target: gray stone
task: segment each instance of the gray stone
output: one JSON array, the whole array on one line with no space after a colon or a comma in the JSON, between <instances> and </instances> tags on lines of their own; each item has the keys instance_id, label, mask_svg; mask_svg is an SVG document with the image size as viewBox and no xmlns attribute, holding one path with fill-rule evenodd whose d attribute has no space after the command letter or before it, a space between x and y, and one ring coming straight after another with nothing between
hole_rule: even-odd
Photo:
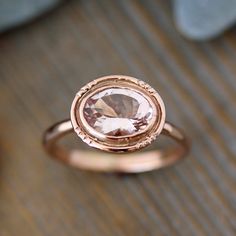
<instances>
[{"instance_id":1,"label":"gray stone","mask_svg":"<svg viewBox=\"0 0 236 236\"><path fill-rule=\"evenodd\" d=\"M61 0L0 0L0 32L4 31L10 28L17 26L30 20L36 17L49 10L57 4Z\"/></svg>"},{"instance_id":2,"label":"gray stone","mask_svg":"<svg viewBox=\"0 0 236 236\"><path fill-rule=\"evenodd\" d=\"M201 40L213 38L221 33L234 24L236 20L236 0L174 0L174 11L176 22L177 27L182 34L192 39Z\"/></svg>"}]
</instances>

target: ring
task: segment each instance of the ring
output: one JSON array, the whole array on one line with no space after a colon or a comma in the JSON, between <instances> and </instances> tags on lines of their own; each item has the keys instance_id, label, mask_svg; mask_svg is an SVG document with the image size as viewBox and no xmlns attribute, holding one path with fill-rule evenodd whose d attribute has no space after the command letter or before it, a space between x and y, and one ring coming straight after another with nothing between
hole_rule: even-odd
<instances>
[{"instance_id":1,"label":"ring","mask_svg":"<svg viewBox=\"0 0 236 236\"><path fill-rule=\"evenodd\" d=\"M149 171L169 166L186 156L190 146L188 140L181 130L170 123L166 121L166 116L165 107L161 97L151 86L144 82L133 77L120 75L112 75L96 79L81 88L74 98L71 108L71 118L55 124L45 131L43 138L43 144L45 149L52 157L62 161L67 164L82 169L107 172L116 172L135 173ZM60 139L73 131L87 144L104 152L92 152L76 149L69 149L58 143ZM136 153L141 149L150 145L161 134L167 136L173 139L178 144L163 149Z\"/></svg>"}]
</instances>

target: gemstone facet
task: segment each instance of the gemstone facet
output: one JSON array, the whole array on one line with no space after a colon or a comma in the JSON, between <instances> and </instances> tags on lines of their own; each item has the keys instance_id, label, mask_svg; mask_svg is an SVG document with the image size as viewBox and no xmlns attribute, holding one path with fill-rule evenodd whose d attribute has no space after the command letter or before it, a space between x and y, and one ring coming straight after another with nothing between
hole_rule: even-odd
<instances>
[{"instance_id":1,"label":"gemstone facet","mask_svg":"<svg viewBox=\"0 0 236 236\"><path fill-rule=\"evenodd\" d=\"M122 136L131 135L141 132L148 126L153 116L153 108L149 101L139 92L135 90L128 88L108 88L94 94L86 100L83 110L83 115L89 126L93 128L96 131L104 135L120 137Z\"/></svg>"}]
</instances>

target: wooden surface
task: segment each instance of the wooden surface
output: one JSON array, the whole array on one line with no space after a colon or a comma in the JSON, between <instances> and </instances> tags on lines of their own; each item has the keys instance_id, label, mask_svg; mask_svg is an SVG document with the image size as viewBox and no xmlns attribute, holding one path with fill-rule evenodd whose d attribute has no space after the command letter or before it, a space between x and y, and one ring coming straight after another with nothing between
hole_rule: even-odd
<instances>
[{"instance_id":1,"label":"wooden surface","mask_svg":"<svg viewBox=\"0 0 236 236\"><path fill-rule=\"evenodd\" d=\"M235 215L236 205L235 192L236 124L236 32L235 28L212 42L192 42L181 37L175 29L169 1L86 1L68 1L50 13L28 25L4 34L0 35L0 104L1 112L0 153L0 235L22 236L47 235L78 235L82 236L93 235L169 235L222 235L227 236L236 234L235 228L236 220ZM193 143L191 154L185 161L171 168L135 176L122 176L82 172L62 165L48 158L41 146L41 137L43 130L54 122L68 117L70 105L75 93L85 83L100 76L118 73L131 75L144 80L154 86L161 93L166 105L168 119L186 130Z\"/></svg>"}]
</instances>

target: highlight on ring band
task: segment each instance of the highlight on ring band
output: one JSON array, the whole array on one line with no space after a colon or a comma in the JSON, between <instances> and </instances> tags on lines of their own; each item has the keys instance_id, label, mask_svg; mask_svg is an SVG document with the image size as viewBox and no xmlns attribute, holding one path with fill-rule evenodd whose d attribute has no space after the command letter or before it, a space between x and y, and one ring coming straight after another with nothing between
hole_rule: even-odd
<instances>
[{"instance_id":1,"label":"highlight on ring band","mask_svg":"<svg viewBox=\"0 0 236 236\"><path fill-rule=\"evenodd\" d=\"M58 123L49 128L45 133L44 138L44 145L47 151L51 156L61 160L68 164L82 169L102 171L137 172L142 172L161 168L172 164L185 156L189 148L189 143L182 131L166 121L166 115L164 103L157 91L145 82L129 76L119 75L111 75L102 77L94 80L83 87L78 91L72 103L70 116L70 119ZM99 153L90 153L80 150L68 150L58 145L58 139L68 133L73 131L86 143L90 146L109 153L106 155ZM178 145L171 147L166 150L159 150L144 152L136 152L151 144L161 134L168 136L177 141ZM129 154L131 151L136 153Z\"/></svg>"}]
</instances>

